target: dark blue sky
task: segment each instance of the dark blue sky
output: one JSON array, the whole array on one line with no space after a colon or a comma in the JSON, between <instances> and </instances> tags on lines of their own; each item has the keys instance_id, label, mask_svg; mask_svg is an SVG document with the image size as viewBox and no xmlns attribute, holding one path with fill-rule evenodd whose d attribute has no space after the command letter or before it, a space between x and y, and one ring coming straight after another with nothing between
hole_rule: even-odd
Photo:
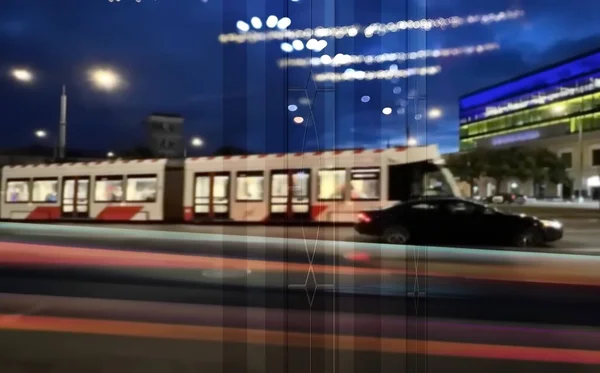
<instances>
[{"instance_id":1,"label":"dark blue sky","mask_svg":"<svg viewBox=\"0 0 600 373\"><path fill-rule=\"evenodd\" d=\"M600 2L596 0L577 0L576 4L562 0L413 0L427 5L425 9L413 5L407 17L404 1L388 0L300 0L296 2L277 0L153 0L111 2L105 0L1 0L0 5L0 55L2 112L4 135L0 137L0 147L32 144L34 130L42 127L56 133L61 83L67 83L69 93L68 146L100 150L128 148L144 141L141 120L152 111L178 112L186 118L186 136L200 136L205 139L208 151L222 145L234 145L260 152L297 151L316 148L382 146L389 140L394 144L404 142L406 122L420 142L439 143L443 151L456 150L458 129L457 106L459 95L597 47L600 43L597 24L591 15L600 13ZM511 8L526 10L525 18L487 26L476 25L442 31L399 33L382 37L330 40L326 53L372 54L411 51L423 48L448 48L492 42L500 43L502 49L484 55L430 60L429 65L440 63L443 70L439 75L420 80L420 90L423 95L426 82L427 107L440 107L444 113L442 120L414 121L414 114L426 110L423 102L418 108L409 103L404 115L382 116L381 109L387 106L396 108L398 98L415 88L412 80L345 83L320 86L317 94L311 84L307 93L313 101L314 120L307 119L308 126L294 124L286 106L307 95L300 90L308 79L308 69L295 68L285 71L276 67L276 60L282 57L278 41L248 45L220 44L216 38L223 32L235 32L235 21L258 16L264 20L270 14L291 17L293 29L311 27L397 21L422 15L432 18L503 11ZM111 94L95 90L86 79L86 70L94 65L115 68L126 80L125 87ZM15 66L27 66L37 75L34 84L22 85L11 79L8 71ZM389 68L389 64L353 67L367 69ZM403 92L399 97L392 92L394 86L400 86ZM372 98L367 104L359 100L364 94ZM307 116L306 108L301 105L298 114Z\"/></svg>"}]
</instances>

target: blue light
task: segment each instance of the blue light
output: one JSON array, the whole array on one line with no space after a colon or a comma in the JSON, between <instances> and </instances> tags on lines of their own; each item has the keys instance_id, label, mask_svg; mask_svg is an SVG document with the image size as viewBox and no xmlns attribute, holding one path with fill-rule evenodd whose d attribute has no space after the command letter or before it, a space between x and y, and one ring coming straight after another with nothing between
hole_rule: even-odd
<instances>
[{"instance_id":1,"label":"blue light","mask_svg":"<svg viewBox=\"0 0 600 373\"><path fill-rule=\"evenodd\" d=\"M364 103L366 103L370 101L370 96L366 95L364 96L362 96L361 101Z\"/></svg>"},{"instance_id":2,"label":"blue light","mask_svg":"<svg viewBox=\"0 0 600 373\"><path fill-rule=\"evenodd\" d=\"M520 142L536 139L540 137L540 131L526 131L528 132L523 132L497 137L492 139L492 145L496 146L503 145Z\"/></svg>"},{"instance_id":3,"label":"blue light","mask_svg":"<svg viewBox=\"0 0 600 373\"><path fill-rule=\"evenodd\" d=\"M295 112L298 108L296 105L292 104L288 106L288 110L291 112Z\"/></svg>"},{"instance_id":4,"label":"blue light","mask_svg":"<svg viewBox=\"0 0 600 373\"><path fill-rule=\"evenodd\" d=\"M558 83L568 78L591 72L600 68L600 51L596 53L582 57L574 61L525 77L513 82L509 82L486 90L481 92L463 97L460 101L460 107L462 110L471 108L499 100L508 97L535 90L544 87Z\"/></svg>"}]
</instances>

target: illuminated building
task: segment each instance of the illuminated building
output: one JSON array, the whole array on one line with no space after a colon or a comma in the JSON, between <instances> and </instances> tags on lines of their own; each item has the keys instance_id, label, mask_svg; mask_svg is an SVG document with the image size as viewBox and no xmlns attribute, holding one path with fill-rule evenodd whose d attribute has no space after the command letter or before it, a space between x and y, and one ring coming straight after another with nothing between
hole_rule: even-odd
<instances>
[{"instance_id":1,"label":"illuminated building","mask_svg":"<svg viewBox=\"0 0 600 373\"><path fill-rule=\"evenodd\" d=\"M463 151L478 148L492 148L514 146L533 146L547 148L557 153L570 166L569 170L576 196L583 189L582 195L599 199L600 190L600 50L595 50L493 86L462 96L459 103L460 119L460 147ZM562 186L558 186L553 194L564 197L572 195L570 191L562 190ZM533 187L525 187L520 191L531 196ZM508 182L506 187L509 191L516 182Z\"/></svg>"}]
</instances>

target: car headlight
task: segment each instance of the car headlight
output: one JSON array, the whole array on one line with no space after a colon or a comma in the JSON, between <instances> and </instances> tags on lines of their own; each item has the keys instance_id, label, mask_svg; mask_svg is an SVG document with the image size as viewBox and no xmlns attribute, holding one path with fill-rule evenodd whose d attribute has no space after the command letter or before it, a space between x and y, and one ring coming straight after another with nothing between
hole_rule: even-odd
<instances>
[{"instance_id":1,"label":"car headlight","mask_svg":"<svg viewBox=\"0 0 600 373\"><path fill-rule=\"evenodd\" d=\"M562 224L558 221L554 220L541 220L541 224L542 223L544 227L551 228L560 229L562 228Z\"/></svg>"}]
</instances>

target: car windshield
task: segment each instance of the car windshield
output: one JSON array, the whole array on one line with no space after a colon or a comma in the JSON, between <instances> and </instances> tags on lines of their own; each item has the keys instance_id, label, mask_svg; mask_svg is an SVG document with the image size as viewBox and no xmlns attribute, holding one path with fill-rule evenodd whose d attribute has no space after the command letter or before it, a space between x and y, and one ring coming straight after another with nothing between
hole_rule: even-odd
<instances>
[{"instance_id":1,"label":"car windshield","mask_svg":"<svg viewBox=\"0 0 600 373\"><path fill-rule=\"evenodd\" d=\"M423 173L422 177L419 184L415 185L416 189L412 191L414 195L427 196L454 196L455 192L449 181L446 168L438 168Z\"/></svg>"}]
</instances>

